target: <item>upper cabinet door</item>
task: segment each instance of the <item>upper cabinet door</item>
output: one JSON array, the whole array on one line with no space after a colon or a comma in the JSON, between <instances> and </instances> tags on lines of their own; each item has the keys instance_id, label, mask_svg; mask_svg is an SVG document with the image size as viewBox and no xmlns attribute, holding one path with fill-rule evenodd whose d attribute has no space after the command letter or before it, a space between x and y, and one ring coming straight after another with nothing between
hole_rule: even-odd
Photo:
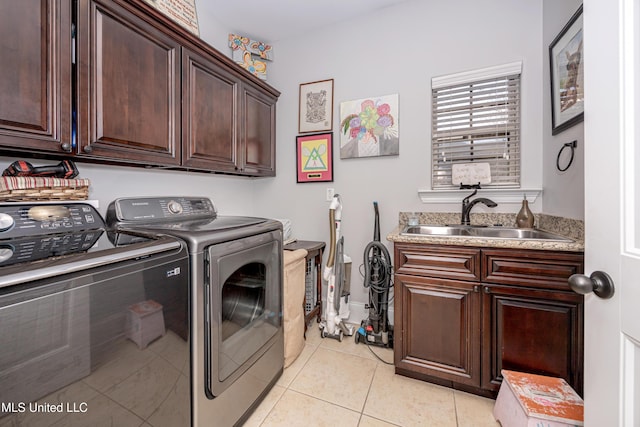
<instances>
[{"instance_id":1,"label":"upper cabinet door","mask_svg":"<svg viewBox=\"0 0 640 427\"><path fill-rule=\"evenodd\" d=\"M276 168L275 163L276 132L275 128L276 98L269 96L248 84L243 84L242 98L243 111L241 117L243 127L242 138L243 161L242 172L249 175L258 176L275 176Z\"/></svg>"},{"instance_id":2,"label":"upper cabinet door","mask_svg":"<svg viewBox=\"0 0 640 427\"><path fill-rule=\"evenodd\" d=\"M0 1L0 87L0 146L20 150L50 151L63 153L71 151L71 22L70 0L21 0L21 1Z\"/></svg>"},{"instance_id":3,"label":"upper cabinet door","mask_svg":"<svg viewBox=\"0 0 640 427\"><path fill-rule=\"evenodd\" d=\"M183 75L182 86L182 151L183 165L191 168L235 173L240 170L239 152L237 148L239 128L237 116L239 111L239 79L230 73L206 58L184 47L182 59L182 71Z\"/></svg>"},{"instance_id":4,"label":"upper cabinet door","mask_svg":"<svg viewBox=\"0 0 640 427\"><path fill-rule=\"evenodd\" d=\"M78 58L79 62L79 153L84 156L121 160L152 165L180 165L179 153L180 131L179 119L180 109L180 65L179 58L180 46L177 41L158 29L111 2L104 4L95 1L81 0L79 10Z\"/></svg>"}]
</instances>

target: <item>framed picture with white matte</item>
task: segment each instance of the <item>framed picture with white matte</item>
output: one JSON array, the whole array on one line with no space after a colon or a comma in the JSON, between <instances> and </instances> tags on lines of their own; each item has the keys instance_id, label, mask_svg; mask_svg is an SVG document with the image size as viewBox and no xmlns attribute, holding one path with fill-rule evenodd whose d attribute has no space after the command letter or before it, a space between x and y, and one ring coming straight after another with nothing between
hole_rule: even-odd
<instances>
[{"instance_id":1,"label":"framed picture with white matte","mask_svg":"<svg viewBox=\"0 0 640 427\"><path fill-rule=\"evenodd\" d=\"M332 130L333 118L333 79L300 84L299 97L299 133L325 132Z\"/></svg>"},{"instance_id":2,"label":"framed picture with white matte","mask_svg":"<svg viewBox=\"0 0 640 427\"><path fill-rule=\"evenodd\" d=\"M552 134L555 135L584 120L584 75L582 5L550 45L549 50L551 74L552 126Z\"/></svg>"}]
</instances>

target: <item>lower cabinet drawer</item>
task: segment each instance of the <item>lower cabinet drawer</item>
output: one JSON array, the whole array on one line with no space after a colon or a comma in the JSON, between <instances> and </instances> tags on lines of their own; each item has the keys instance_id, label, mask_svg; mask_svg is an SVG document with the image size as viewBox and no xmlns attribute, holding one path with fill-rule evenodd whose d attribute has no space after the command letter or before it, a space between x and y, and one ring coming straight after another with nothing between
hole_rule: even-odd
<instances>
[{"instance_id":1,"label":"lower cabinet drawer","mask_svg":"<svg viewBox=\"0 0 640 427\"><path fill-rule=\"evenodd\" d=\"M480 281L480 250L472 248L405 244L395 244L395 258L396 272L400 274L406 274L458 280Z\"/></svg>"},{"instance_id":2,"label":"lower cabinet drawer","mask_svg":"<svg viewBox=\"0 0 640 427\"><path fill-rule=\"evenodd\" d=\"M570 291L567 281L572 274L580 274L584 272L583 254L542 251L526 251L494 249L482 249L482 273L481 280L488 283L505 284Z\"/></svg>"}]
</instances>

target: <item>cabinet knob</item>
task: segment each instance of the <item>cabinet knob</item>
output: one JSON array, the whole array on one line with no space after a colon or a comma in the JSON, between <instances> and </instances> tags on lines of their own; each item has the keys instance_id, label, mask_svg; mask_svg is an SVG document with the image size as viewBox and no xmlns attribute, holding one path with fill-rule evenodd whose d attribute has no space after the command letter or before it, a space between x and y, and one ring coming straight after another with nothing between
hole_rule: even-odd
<instances>
[{"instance_id":1,"label":"cabinet knob","mask_svg":"<svg viewBox=\"0 0 640 427\"><path fill-rule=\"evenodd\" d=\"M487 286L485 286L484 289L483 288L485 294L490 294L491 292L490 288Z\"/></svg>"},{"instance_id":2,"label":"cabinet knob","mask_svg":"<svg viewBox=\"0 0 640 427\"><path fill-rule=\"evenodd\" d=\"M83 151L86 153L90 153L94 150L93 149L91 145L86 145L83 147Z\"/></svg>"},{"instance_id":3,"label":"cabinet knob","mask_svg":"<svg viewBox=\"0 0 640 427\"><path fill-rule=\"evenodd\" d=\"M575 274L569 277L568 281L569 285L574 292L585 295L592 292L597 296L604 299L608 299L612 297L615 291L613 281L609 275L602 271L594 271L589 277L581 274Z\"/></svg>"},{"instance_id":4,"label":"cabinet knob","mask_svg":"<svg viewBox=\"0 0 640 427\"><path fill-rule=\"evenodd\" d=\"M65 143L61 143L61 149L66 152L71 152L71 144L68 142L63 142Z\"/></svg>"},{"instance_id":5,"label":"cabinet knob","mask_svg":"<svg viewBox=\"0 0 640 427\"><path fill-rule=\"evenodd\" d=\"M477 293L479 292L479 287L478 285L474 285L473 287L473 291Z\"/></svg>"}]
</instances>

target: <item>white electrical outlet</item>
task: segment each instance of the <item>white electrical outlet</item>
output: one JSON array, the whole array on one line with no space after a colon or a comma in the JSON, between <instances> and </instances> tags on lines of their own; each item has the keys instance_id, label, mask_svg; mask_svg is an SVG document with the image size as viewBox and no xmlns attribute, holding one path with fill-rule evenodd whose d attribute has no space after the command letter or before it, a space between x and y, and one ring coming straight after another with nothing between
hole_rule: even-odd
<instances>
[{"instance_id":1,"label":"white electrical outlet","mask_svg":"<svg viewBox=\"0 0 640 427\"><path fill-rule=\"evenodd\" d=\"M326 191L326 201L330 201L333 199L335 192L334 188L327 188Z\"/></svg>"}]
</instances>

